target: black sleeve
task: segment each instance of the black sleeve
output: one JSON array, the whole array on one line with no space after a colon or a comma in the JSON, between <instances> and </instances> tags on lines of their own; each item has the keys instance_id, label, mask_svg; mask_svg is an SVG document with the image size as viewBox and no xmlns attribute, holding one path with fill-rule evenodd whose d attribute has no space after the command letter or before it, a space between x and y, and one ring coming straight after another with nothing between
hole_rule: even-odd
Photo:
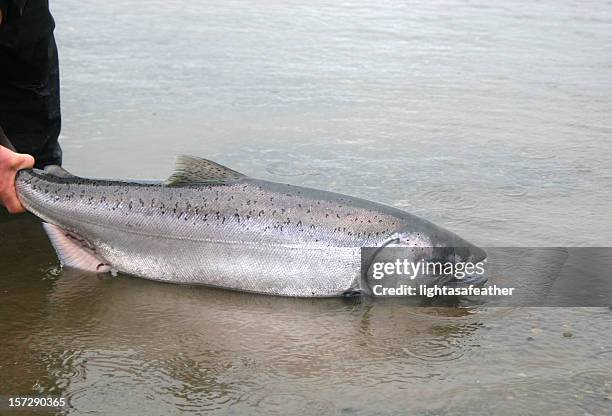
<instances>
[{"instance_id":1,"label":"black sleeve","mask_svg":"<svg viewBox=\"0 0 612 416\"><path fill-rule=\"evenodd\" d=\"M2 12L2 21L4 22L5 18L6 19L8 4L8 0L0 0L0 9Z\"/></svg>"},{"instance_id":2,"label":"black sleeve","mask_svg":"<svg viewBox=\"0 0 612 416\"><path fill-rule=\"evenodd\" d=\"M4 131L0 125L0 146L1 146L5 147L14 152L16 152L16 150L8 138L5 134Z\"/></svg>"},{"instance_id":3,"label":"black sleeve","mask_svg":"<svg viewBox=\"0 0 612 416\"><path fill-rule=\"evenodd\" d=\"M7 19L7 15L9 14L9 7L12 2L13 6L12 12L13 11L19 15L21 15L26 4L28 0L0 0L0 8L2 11L2 22L0 24L4 24Z\"/></svg>"}]
</instances>

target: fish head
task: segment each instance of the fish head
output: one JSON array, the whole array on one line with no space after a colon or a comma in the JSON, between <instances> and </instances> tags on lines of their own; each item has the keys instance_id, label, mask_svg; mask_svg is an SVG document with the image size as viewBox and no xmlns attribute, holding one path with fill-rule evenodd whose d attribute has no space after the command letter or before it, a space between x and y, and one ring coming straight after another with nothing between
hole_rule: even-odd
<instances>
[{"instance_id":1,"label":"fish head","mask_svg":"<svg viewBox=\"0 0 612 416\"><path fill-rule=\"evenodd\" d=\"M403 285L415 287L421 285L430 286L437 285L466 286L470 285L481 286L487 281L486 272L487 254L483 249L463 239L457 235L436 225L423 220L416 223L403 227L395 232L380 246L370 252L367 268L365 275L369 288L378 283L388 287L399 287Z\"/></svg>"},{"instance_id":2,"label":"fish head","mask_svg":"<svg viewBox=\"0 0 612 416\"><path fill-rule=\"evenodd\" d=\"M477 262L486 260L487 254L483 249L451 232L443 228L431 223L423 221L418 227L412 226L404 227L393 234L388 240L389 246L410 248L415 247L426 248L426 258L429 260L457 262Z\"/></svg>"}]
</instances>

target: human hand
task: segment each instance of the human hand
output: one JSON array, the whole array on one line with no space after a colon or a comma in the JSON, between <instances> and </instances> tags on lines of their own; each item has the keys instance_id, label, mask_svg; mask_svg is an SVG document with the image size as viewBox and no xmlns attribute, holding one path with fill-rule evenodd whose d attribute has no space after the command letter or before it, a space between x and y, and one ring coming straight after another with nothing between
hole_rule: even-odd
<instances>
[{"instance_id":1,"label":"human hand","mask_svg":"<svg viewBox=\"0 0 612 416\"><path fill-rule=\"evenodd\" d=\"M15 188L15 176L19 170L31 168L34 166L34 158L30 155L16 153L4 147L0 146L0 200L5 206L10 213L15 213L24 212L25 210L17 196Z\"/></svg>"}]
</instances>

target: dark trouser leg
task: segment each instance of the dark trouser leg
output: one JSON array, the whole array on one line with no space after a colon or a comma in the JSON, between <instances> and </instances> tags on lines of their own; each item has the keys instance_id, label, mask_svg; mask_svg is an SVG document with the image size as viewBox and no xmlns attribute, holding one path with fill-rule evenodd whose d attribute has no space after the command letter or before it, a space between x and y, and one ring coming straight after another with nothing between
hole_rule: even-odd
<instances>
[{"instance_id":1,"label":"dark trouser leg","mask_svg":"<svg viewBox=\"0 0 612 416\"><path fill-rule=\"evenodd\" d=\"M56 164L60 165L62 160L62 153L58 140L61 125L60 108L58 53L52 32L34 42L23 46L28 49L28 54L36 58L27 61L8 59L2 64L15 67L15 72L6 67L0 70L0 89L0 124L18 152L32 154L36 160L36 167L41 168L47 165ZM28 74L28 68L33 66L32 75Z\"/></svg>"}]
</instances>

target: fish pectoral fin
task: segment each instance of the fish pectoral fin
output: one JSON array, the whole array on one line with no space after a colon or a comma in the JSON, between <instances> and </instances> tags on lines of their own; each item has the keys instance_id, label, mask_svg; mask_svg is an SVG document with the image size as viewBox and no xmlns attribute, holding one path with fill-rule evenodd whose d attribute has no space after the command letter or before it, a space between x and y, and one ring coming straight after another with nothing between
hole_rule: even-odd
<instances>
[{"instance_id":1,"label":"fish pectoral fin","mask_svg":"<svg viewBox=\"0 0 612 416\"><path fill-rule=\"evenodd\" d=\"M55 225L47 223L42 224L53 246L62 265L65 266L87 271L101 273L107 272L112 268L96 256L95 250L83 239L77 235L69 232Z\"/></svg>"},{"instance_id":2,"label":"fish pectoral fin","mask_svg":"<svg viewBox=\"0 0 612 416\"><path fill-rule=\"evenodd\" d=\"M236 181L245 177L245 175L214 162L201 158L184 155L180 155L177 159L175 171L165 182L167 186L174 186L199 183L204 184L217 184L221 185L229 182Z\"/></svg>"}]
</instances>

